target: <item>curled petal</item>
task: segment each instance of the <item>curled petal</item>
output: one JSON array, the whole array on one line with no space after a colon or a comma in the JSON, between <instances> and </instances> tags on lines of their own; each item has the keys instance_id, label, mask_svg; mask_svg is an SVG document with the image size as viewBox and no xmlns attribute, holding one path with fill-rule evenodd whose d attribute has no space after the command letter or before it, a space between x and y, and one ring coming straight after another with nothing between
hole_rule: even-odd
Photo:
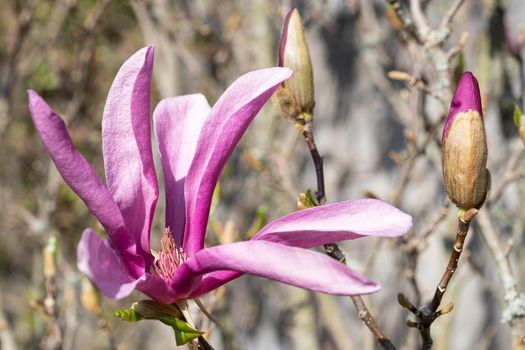
<instances>
[{"instance_id":1,"label":"curled petal","mask_svg":"<svg viewBox=\"0 0 525 350\"><path fill-rule=\"evenodd\" d=\"M224 270L251 274L303 288L324 293L340 295L352 295L372 293L379 290L379 286L346 266L322 254L300 248L286 246L276 243L261 241L247 241L217 246L201 250L183 264L191 273L185 273L185 279L179 280L177 284L183 284L187 281L193 281L196 276L205 275L203 280L199 282L189 295L190 298L194 298L216 288L241 274L224 272Z\"/></svg>"},{"instance_id":2,"label":"curled petal","mask_svg":"<svg viewBox=\"0 0 525 350\"><path fill-rule=\"evenodd\" d=\"M183 248L190 256L199 250L203 248L204 238L212 195L221 171L229 158L235 146L253 119L281 82L290 77L291 70L284 68L269 68L255 71L246 74L237 79L219 99L212 109L202 129L193 161L190 167L185 185L186 212L185 233Z\"/></svg>"},{"instance_id":3,"label":"curled petal","mask_svg":"<svg viewBox=\"0 0 525 350\"><path fill-rule=\"evenodd\" d=\"M84 202L88 208L97 218L107 231L112 247L118 250L120 254L124 257L130 271L136 278L144 273L143 258L135 254L136 248L134 241L127 230L120 211L113 198L89 164L74 146L64 122L35 91L28 91L29 101L29 108L35 125L46 148L63 179Z\"/></svg>"},{"instance_id":4,"label":"curled petal","mask_svg":"<svg viewBox=\"0 0 525 350\"><path fill-rule=\"evenodd\" d=\"M189 168L194 156L198 138L203 124L210 110L209 106L204 96L200 94L196 94L165 99L162 100L155 109L154 114L155 133L158 144L166 189L166 227L169 227L174 237L177 246L182 246L185 218L184 184Z\"/></svg>"},{"instance_id":5,"label":"curled petal","mask_svg":"<svg viewBox=\"0 0 525 350\"><path fill-rule=\"evenodd\" d=\"M150 113L150 98L154 48L150 46L140 50L128 59L121 67L114 80L109 92L103 115L102 132L104 163L108 188L120 209L129 232L133 234L139 252L151 263L152 258L150 252L149 233L158 194L158 187L154 167L151 146Z\"/></svg>"},{"instance_id":6,"label":"curled petal","mask_svg":"<svg viewBox=\"0 0 525 350\"><path fill-rule=\"evenodd\" d=\"M359 199L339 202L298 211L280 218L270 223L254 236L253 240L264 240L297 247L309 248L329 243L345 240L350 240L366 236L373 236L396 237L404 234L412 227L412 220L411 216L384 202L374 199Z\"/></svg>"},{"instance_id":7,"label":"curled petal","mask_svg":"<svg viewBox=\"0 0 525 350\"><path fill-rule=\"evenodd\" d=\"M143 277L137 279L130 276L127 268L120 258L110 246L107 241L100 238L93 229L86 229L83 233L77 249L77 266L81 272L88 276L105 295L114 299L120 299L129 295L140 281L144 279Z\"/></svg>"}]
</instances>

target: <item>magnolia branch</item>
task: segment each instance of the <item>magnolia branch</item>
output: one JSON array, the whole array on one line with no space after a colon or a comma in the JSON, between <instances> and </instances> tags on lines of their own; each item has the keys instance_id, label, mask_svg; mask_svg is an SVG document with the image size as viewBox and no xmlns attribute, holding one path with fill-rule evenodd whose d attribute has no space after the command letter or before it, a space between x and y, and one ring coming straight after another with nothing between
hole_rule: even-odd
<instances>
[{"instance_id":1,"label":"magnolia branch","mask_svg":"<svg viewBox=\"0 0 525 350\"><path fill-rule=\"evenodd\" d=\"M423 344L421 348L427 350L432 348L433 342L430 330L433 323L436 319L442 315L450 312L453 308L452 302L442 309L438 310L449 283L454 274L457 269L459 260L464 247L466 237L471 222L477 212L477 209L470 209L459 218L458 223L458 228L455 240L447 266L436 288L432 301L428 304L419 309L412 304L403 294L398 294L398 300L401 305L415 315L417 320L416 322L407 322L408 326L416 328L419 330Z\"/></svg>"},{"instance_id":2,"label":"magnolia branch","mask_svg":"<svg viewBox=\"0 0 525 350\"><path fill-rule=\"evenodd\" d=\"M17 350L18 348L14 334L6 317L2 303L2 295L0 289L0 345L2 349L9 350Z\"/></svg>"},{"instance_id":3,"label":"magnolia branch","mask_svg":"<svg viewBox=\"0 0 525 350\"><path fill-rule=\"evenodd\" d=\"M312 157L314 164L316 173L317 183L316 199L320 205L326 204L326 198L324 180L323 160L318 151L315 142L313 135L312 128L312 121L308 121L303 129L303 136L306 142Z\"/></svg>"},{"instance_id":4,"label":"magnolia branch","mask_svg":"<svg viewBox=\"0 0 525 350\"><path fill-rule=\"evenodd\" d=\"M13 39L8 45L7 52L7 56L0 66L0 135L2 135L7 127L10 118L9 113L9 98L18 72L16 65L18 61L23 43L27 40L28 34L31 28L35 6L35 2L29 2L18 17Z\"/></svg>"},{"instance_id":5,"label":"magnolia branch","mask_svg":"<svg viewBox=\"0 0 525 350\"><path fill-rule=\"evenodd\" d=\"M443 207L439 212L435 219L420 233L420 238L426 242L426 241L435 230L440 223L445 219L448 213L448 210L452 202L447 198L447 199Z\"/></svg>"},{"instance_id":6,"label":"magnolia branch","mask_svg":"<svg viewBox=\"0 0 525 350\"><path fill-rule=\"evenodd\" d=\"M186 321L191 327L195 329L197 328L192 318L186 301L184 301L176 303L176 305L182 314L182 319ZM203 336L199 336L193 343L195 348L198 350L214 350L214 349L206 340Z\"/></svg>"},{"instance_id":7,"label":"magnolia branch","mask_svg":"<svg viewBox=\"0 0 525 350\"><path fill-rule=\"evenodd\" d=\"M317 181L317 185L316 198L319 204L321 205L326 203L326 198L324 186L324 178L323 161L317 149L314 138L312 128L312 120L306 122L303 128L303 137L304 137L312 157L316 171ZM361 296L351 296L351 299L355 307L358 312L358 316L370 330L383 348L386 350L395 350L396 348L392 342L386 336L373 317ZM346 265L346 258L344 253L336 243L325 244L324 247L326 254L341 263Z\"/></svg>"},{"instance_id":8,"label":"magnolia branch","mask_svg":"<svg viewBox=\"0 0 525 350\"><path fill-rule=\"evenodd\" d=\"M459 259L463 250L466 237L471 221L477 210L471 212L471 216L467 218L460 218L458 221L458 229L453 247L447 267L437 287L431 303L431 311L435 312L441 303L442 298L447 289L448 285L458 266Z\"/></svg>"},{"instance_id":9,"label":"magnolia branch","mask_svg":"<svg viewBox=\"0 0 525 350\"><path fill-rule=\"evenodd\" d=\"M63 337L57 310L57 285L56 287L57 265L56 260L57 244L56 237L51 236L43 250L43 268L44 266L45 288L46 296L43 302L43 311L47 317L48 325L48 334L42 339L41 347L46 350L50 350L61 349L63 345Z\"/></svg>"},{"instance_id":10,"label":"magnolia branch","mask_svg":"<svg viewBox=\"0 0 525 350\"><path fill-rule=\"evenodd\" d=\"M402 24L405 31L414 39L418 42L422 41L421 40L418 33L416 28L412 20L408 16L403 9L399 1L400 0L386 0L387 3L393 8L395 12Z\"/></svg>"},{"instance_id":11,"label":"magnolia branch","mask_svg":"<svg viewBox=\"0 0 525 350\"><path fill-rule=\"evenodd\" d=\"M483 210L478 215L478 221L481 235L491 255L496 263L496 267L498 271L498 275L504 290L504 299L506 307L502 313L502 322L507 322L511 328L513 339L517 339L525 335L524 329L525 325L523 319L525 316L525 295L519 291L517 284L517 280L512 270L507 254L502 247L499 240L499 236L487 210Z\"/></svg>"},{"instance_id":12,"label":"magnolia branch","mask_svg":"<svg viewBox=\"0 0 525 350\"><path fill-rule=\"evenodd\" d=\"M430 32L430 28L426 17L422 8L420 0L410 0L410 8L419 36L423 40L427 40L427 37Z\"/></svg>"},{"instance_id":13,"label":"magnolia branch","mask_svg":"<svg viewBox=\"0 0 525 350\"><path fill-rule=\"evenodd\" d=\"M488 204L492 204L498 201L505 189L508 184L519 177L517 172L515 170L519 163L519 162L525 153L525 148L520 145L509 157L500 176L497 176L500 180L495 186L489 199L488 200Z\"/></svg>"},{"instance_id":14,"label":"magnolia branch","mask_svg":"<svg viewBox=\"0 0 525 350\"><path fill-rule=\"evenodd\" d=\"M455 0L453 4L449 9L442 20L439 26L440 29L447 29L452 21L453 18L464 2L466 0Z\"/></svg>"}]
</instances>

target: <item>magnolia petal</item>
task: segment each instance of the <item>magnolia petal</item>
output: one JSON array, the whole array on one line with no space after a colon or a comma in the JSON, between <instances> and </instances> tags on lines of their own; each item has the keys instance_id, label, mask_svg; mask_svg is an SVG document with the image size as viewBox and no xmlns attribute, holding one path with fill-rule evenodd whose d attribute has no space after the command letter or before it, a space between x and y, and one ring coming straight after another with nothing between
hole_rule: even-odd
<instances>
[{"instance_id":1,"label":"magnolia petal","mask_svg":"<svg viewBox=\"0 0 525 350\"><path fill-rule=\"evenodd\" d=\"M151 263L152 259L150 252L149 233L158 194L158 187L154 167L151 145L150 114L150 98L154 48L150 46L139 50L124 63L117 74L110 89L103 114L102 129L103 152L106 177L108 188L120 209L128 229L133 235L139 252Z\"/></svg>"},{"instance_id":2,"label":"magnolia petal","mask_svg":"<svg viewBox=\"0 0 525 350\"><path fill-rule=\"evenodd\" d=\"M354 295L371 293L380 290L379 286L346 266L323 254L299 248L287 246L271 242L259 241L248 241L222 245L201 250L183 264L193 273L185 273L186 280L179 280L176 285L184 285L186 281L190 281L199 275L207 274L188 296L194 298L212 290L234 278L239 276L239 274L223 272L227 270L255 275L306 289L330 294L343 295Z\"/></svg>"},{"instance_id":3,"label":"magnolia petal","mask_svg":"<svg viewBox=\"0 0 525 350\"><path fill-rule=\"evenodd\" d=\"M190 256L199 250L203 248L205 231L212 197L219 175L237 143L255 116L276 89L280 83L290 77L292 71L286 68L267 68L247 73L236 80L219 99L212 109L202 129L193 161L190 167L185 185L186 212L185 233L183 245L184 249Z\"/></svg>"},{"instance_id":4,"label":"magnolia petal","mask_svg":"<svg viewBox=\"0 0 525 350\"><path fill-rule=\"evenodd\" d=\"M185 218L184 184L189 168L194 156L199 134L210 109L205 97L200 94L190 95L164 99L156 107L154 113L154 125L163 171L166 190L166 226L170 228L177 246L182 246Z\"/></svg>"},{"instance_id":5,"label":"magnolia petal","mask_svg":"<svg viewBox=\"0 0 525 350\"><path fill-rule=\"evenodd\" d=\"M244 274L241 272L223 270L225 271L216 271L209 273L205 274L202 279L198 286L193 290L189 296L189 298L196 298L218 288L223 285L230 281L236 279Z\"/></svg>"},{"instance_id":6,"label":"magnolia petal","mask_svg":"<svg viewBox=\"0 0 525 350\"><path fill-rule=\"evenodd\" d=\"M406 233L412 227L412 220L411 216L382 201L374 199L359 199L339 202L298 211L280 218L270 223L254 236L253 240L264 240L297 247L309 248L329 243L345 240L350 240L366 236L398 237Z\"/></svg>"},{"instance_id":7,"label":"magnolia petal","mask_svg":"<svg viewBox=\"0 0 525 350\"><path fill-rule=\"evenodd\" d=\"M79 270L89 277L102 292L107 296L114 299L120 299L126 297L135 289L137 285L144 277L138 279L131 277L126 266L111 247L106 240L101 239L93 229L86 229L83 233L77 248L77 266Z\"/></svg>"},{"instance_id":8,"label":"magnolia petal","mask_svg":"<svg viewBox=\"0 0 525 350\"><path fill-rule=\"evenodd\" d=\"M280 41L278 59L278 66L280 67L284 67L284 60L285 52L288 36L288 31L291 17L295 10L296 9L291 9L287 14L284 19L283 28Z\"/></svg>"},{"instance_id":9,"label":"magnolia petal","mask_svg":"<svg viewBox=\"0 0 525 350\"><path fill-rule=\"evenodd\" d=\"M142 257L135 254L136 247L134 241L128 232L120 211L110 194L89 164L74 146L63 120L47 104L35 91L28 91L30 112L34 123L46 148L59 172L65 181L84 202L88 208L97 218L104 227L108 234L112 245L125 258L131 273L135 276L143 275L144 270Z\"/></svg>"},{"instance_id":10,"label":"magnolia petal","mask_svg":"<svg viewBox=\"0 0 525 350\"><path fill-rule=\"evenodd\" d=\"M160 302L167 304L171 304L180 299L174 291L163 279L156 275L148 273L146 273L144 279L138 284L136 288L153 299Z\"/></svg>"}]
</instances>

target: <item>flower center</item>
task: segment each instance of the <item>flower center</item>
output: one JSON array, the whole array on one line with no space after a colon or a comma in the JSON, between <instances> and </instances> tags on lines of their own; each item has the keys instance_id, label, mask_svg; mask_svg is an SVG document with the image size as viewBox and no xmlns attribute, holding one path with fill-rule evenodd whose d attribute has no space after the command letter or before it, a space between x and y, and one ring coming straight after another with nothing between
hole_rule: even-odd
<instances>
[{"instance_id":1,"label":"flower center","mask_svg":"<svg viewBox=\"0 0 525 350\"><path fill-rule=\"evenodd\" d=\"M164 280L167 284L172 284L175 273L177 269L187 258L187 256L182 249L177 247L171 233L170 229L166 228L161 240L161 249L157 258L152 267L152 273L156 274Z\"/></svg>"}]
</instances>

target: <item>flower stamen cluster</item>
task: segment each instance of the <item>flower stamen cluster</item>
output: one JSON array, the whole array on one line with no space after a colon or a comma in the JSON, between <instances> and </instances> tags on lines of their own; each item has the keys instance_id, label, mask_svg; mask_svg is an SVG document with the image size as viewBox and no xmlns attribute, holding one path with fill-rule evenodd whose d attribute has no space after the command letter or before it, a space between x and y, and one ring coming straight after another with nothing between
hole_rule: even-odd
<instances>
[{"instance_id":1,"label":"flower stamen cluster","mask_svg":"<svg viewBox=\"0 0 525 350\"><path fill-rule=\"evenodd\" d=\"M181 248L177 247L174 240L171 232L169 228L166 228L161 241L161 250L157 258L152 266L152 272L162 278L167 284L171 285L177 269L188 257Z\"/></svg>"}]
</instances>

